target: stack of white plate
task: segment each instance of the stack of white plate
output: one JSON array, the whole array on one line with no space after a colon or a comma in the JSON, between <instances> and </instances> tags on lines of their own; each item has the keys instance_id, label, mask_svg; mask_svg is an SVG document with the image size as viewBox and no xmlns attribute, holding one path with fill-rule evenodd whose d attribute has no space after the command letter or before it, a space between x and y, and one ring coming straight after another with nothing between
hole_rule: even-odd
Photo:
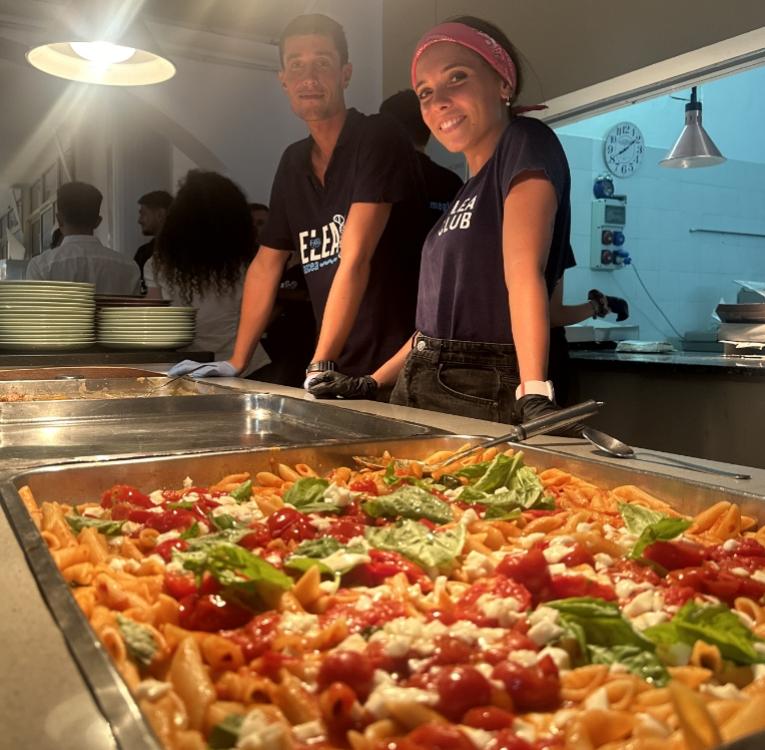
<instances>
[{"instance_id":1,"label":"stack of white plate","mask_svg":"<svg viewBox=\"0 0 765 750\"><path fill-rule=\"evenodd\" d=\"M98 342L105 347L119 349L176 349L191 344L195 335L195 321L196 309L191 307L129 306L131 307L105 307L98 310Z\"/></svg>"},{"instance_id":2,"label":"stack of white plate","mask_svg":"<svg viewBox=\"0 0 765 750\"><path fill-rule=\"evenodd\" d=\"M61 351L85 348L95 343L94 321L95 309L93 284L76 282L0 280L0 350L50 350Z\"/></svg>"}]
</instances>

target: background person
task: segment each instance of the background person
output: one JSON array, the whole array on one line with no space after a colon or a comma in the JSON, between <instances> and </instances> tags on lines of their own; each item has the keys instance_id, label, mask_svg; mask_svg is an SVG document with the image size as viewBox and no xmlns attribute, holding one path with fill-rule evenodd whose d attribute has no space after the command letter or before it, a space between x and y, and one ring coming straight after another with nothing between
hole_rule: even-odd
<instances>
[{"instance_id":1,"label":"background person","mask_svg":"<svg viewBox=\"0 0 765 750\"><path fill-rule=\"evenodd\" d=\"M354 378L327 372L309 388L317 396L369 397L379 385L396 381L391 402L493 421L520 422L555 410L552 385L546 378L550 328L549 301L556 283L562 277L570 251L570 174L565 154L554 132L540 121L515 114L511 108L523 85L514 47L495 25L465 15L435 27L420 39L412 63L412 82L428 127L445 148L465 155L471 175L446 214L430 232L423 249L414 347L404 346L397 355L367 378Z\"/></svg>"},{"instance_id":2,"label":"background person","mask_svg":"<svg viewBox=\"0 0 765 750\"><path fill-rule=\"evenodd\" d=\"M424 180L426 195L428 200L430 219L428 223L428 231L448 208L455 196L464 183L457 174L433 161L425 152L431 134L422 117L418 98L412 89L400 91L383 101L380 107L380 113L393 118L401 125L409 137L415 149Z\"/></svg>"},{"instance_id":3,"label":"background person","mask_svg":"<svg viewBox=\"0 0 765 750\"><path fill-rule=\"evenodd\" d=\"M137 266L131 259L102 244L93 232L101 223L100 208L103 196L95 186L81 182L70 182L62 185L57 189L56 206L56 215L61 237L60 244L31 259L27 265L26 278L32 280L85 282L95 284L95 293L101 295L138 295L140 290L140 278Z\"/></svg>"},{"instance_id":4,"label":"background person","mask_svg":"<svg viewBox=\"0 0 765 750\"><path fill-rule=\"evenodd\" d=\"M232 353L237 330L245 270L253 255L253 226L249 207L242 191L228 178L217 173L192 170L185 177L157 238L153 256L147 267L147 278L159 287L163 298L172 300L173 305L197 307L195 348L213 352L217 358L228 358ZM242 369L246 375L270 361L259 345Z\"/></svg>"},{"instance_id":5,"label":"background person","mask_svg":"<svg viewBox=\"0 0 765 750\"><path fill-rule=\"evenodd\" d=\"M139 208L138 217L138 223L144 236L153 238L139 247L135 254L134 259L139 268L141 279L141 294L146 294L147 288L144 270L147 261L151 258L154 251L156 237L162 228L173 199L171 194L163 190L156 190L143 195L138 201Z\"/></svg>"},{"instance_id":6,"label":"background person","mask_svg":"<svg viewBox=\"0 0 765 750\"><path fill-rule=\"evenodd\" d=\"M273 183L269 219L260 236L261 246L247 273L240 326L234 353L228 361L212 363L194 375L231 375L241 371L268 322L283 272L291 252L299 254L320 332L306 376L338 367L354 375L371 371L389 358L410 334L413 326L419 258L424 234L425 196L414 150L404 135L379 116L366 116L345 106L344 93L352 74L343 27L326 15L314 14L297 17L287 25L280 39L281 82L295 114L307 124L310 136L286 148ZM182 363L169 371L176 375L194 367L196 363Z\"/></svg>"}]
</instances>

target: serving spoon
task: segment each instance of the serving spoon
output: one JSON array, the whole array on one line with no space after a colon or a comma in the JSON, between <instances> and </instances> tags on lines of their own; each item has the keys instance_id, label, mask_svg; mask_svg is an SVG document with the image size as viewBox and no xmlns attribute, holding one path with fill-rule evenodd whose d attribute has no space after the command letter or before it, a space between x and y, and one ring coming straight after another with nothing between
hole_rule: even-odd
<instances>
[{"instance_id":1,"label":"serving spoon","mask_svg":"<svg viewBox=\"0 0 765 750\"><path fill-rule=\"evenodd\" d=\"M751 479L751 475L735 472L731 472L711 467L707 467L685 461L675 458L649 452L642 451L638 453L630 446L612 436L591 427L585 427L582 433L583 437L593 445L610 455L619 458L636 458L651 457L653 463L663 464L669 466L675 466L698 472L729 477L741 480Z\"/></svg>"},{"instance_id":2,"label":"serving spoon","mask_svg":"<svg viewBox=\"0 0 765 750\"><path fill-rule=\"evenodd\" d=\"M446 466L462 460L479 451L508 442L521 442L536 435L545 434L557 429L562 429L598 413L599 409L603 406L603 402L589 400L548 414L511 427L511 431L498 437L490 439L457 452L436 464L412 459L395 459L395 464L400 467L419 465L424 472L432 473ZM361 466L372 469L385 469L392 459L378 456L353 456L354 461Z\"/></svg>"}]
</instances>

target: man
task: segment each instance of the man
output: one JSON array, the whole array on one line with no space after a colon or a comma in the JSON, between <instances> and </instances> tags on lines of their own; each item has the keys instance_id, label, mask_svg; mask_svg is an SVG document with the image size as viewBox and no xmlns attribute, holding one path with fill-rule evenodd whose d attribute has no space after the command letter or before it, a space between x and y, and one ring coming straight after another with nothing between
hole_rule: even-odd
<instances>
[{"instance_id":1,"label":"man","mask_svg":"<svg viewBox=\"0 0 765 750\"><path fill-rule=\"evenodd\" d=\"M139 295L140 275L136 264L129 258L103 245L93 233L101 222L100 209L103 194L92 185L80 182L71 182L63 185L57 191L56 213L62 240L59 246L46 251L29 262L26 273L26 279L86 282L95 284L95 293L105 295Z\"/></svg>"},{"instance_id":2,"label":"man","mask_svg":"<svg viewBox=\"0 0 765 750\"><path fill-rule=\"evenodd\" d=\"M146 263L153 255L156 238L162 227L173 199L169 192L162 190L156 190L143 195L138 201L139 208L138 223L144 236L152 237L150 241L140 246L136 252L134 258L139 267L141 282L141 294L145 295L147 291L144 269Z\"/></svg>"},{"instance_id":3,"label":"man","mask_svg":"<svg viewBox=\"0 0 765 750\"><path fill-rule=\"evenodd\" d=\"M426 202L414 151L402 133L380 116L366 116L345 106L344 93L352 75L344 32L337 22L321 14L298 16L287 26L280 40L281 70L278 77L296 115L306 122L311 136L290 146L283 155L273 184L269 218L260 236L261 246L247 274L236 346L231 360L196 371L195 375L231 375L240 371L265 328L290 251L299 254L320 331L307 376L335 369L351 374L368 374L394 354L413 332L420 251L424 237ZM181 373L195 365L183 363L171 372Z\"/></svg>"},{"instance_id":4,"label":"man","mask_svg":"<svg viewBox=\"0 0 765 750\"><path fill-rule=\"evenodd\" d=\"M251 213L254 232L254 236L255 248L257 249L260 243L259 241L260 233L267 221L269 212L268 206L264 204L255 202L251 202L249 205Z\"/></svg>"},{"instance_id":5,"label":"man","mask_svg":"<svg viewBox=\"0 0 765 750\"><path fill-rule=\"evenodd\" d=\"M425 152L431 133L423 120L418 98L412 89L400 91L383 101L380 107L380 113L393 118L402 126L414 145L425 182L425 188L430 210L430 227L445 213L464 182L453 171L434 162Z\"/></svg>"}]
</instances>

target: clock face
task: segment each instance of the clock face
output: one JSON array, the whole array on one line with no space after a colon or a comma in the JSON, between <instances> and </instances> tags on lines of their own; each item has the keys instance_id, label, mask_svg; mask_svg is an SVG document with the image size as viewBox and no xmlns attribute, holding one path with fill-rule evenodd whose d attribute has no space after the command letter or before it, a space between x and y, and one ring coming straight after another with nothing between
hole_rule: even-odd
<instances>
[{"instance_id":1,"label":"clock face","mask_svg":"<svg viewBox=\"0 0 765 750\"><path fill-rule=\"evenodd\" d=\"M616 176L624 178L632 176L637 170L641 163L645 153L645 146L643 137L641 132L635 124L628 122L621 122L611 128L604 141L604 161L610 172Z\"/></svg>"}]
</instances>

